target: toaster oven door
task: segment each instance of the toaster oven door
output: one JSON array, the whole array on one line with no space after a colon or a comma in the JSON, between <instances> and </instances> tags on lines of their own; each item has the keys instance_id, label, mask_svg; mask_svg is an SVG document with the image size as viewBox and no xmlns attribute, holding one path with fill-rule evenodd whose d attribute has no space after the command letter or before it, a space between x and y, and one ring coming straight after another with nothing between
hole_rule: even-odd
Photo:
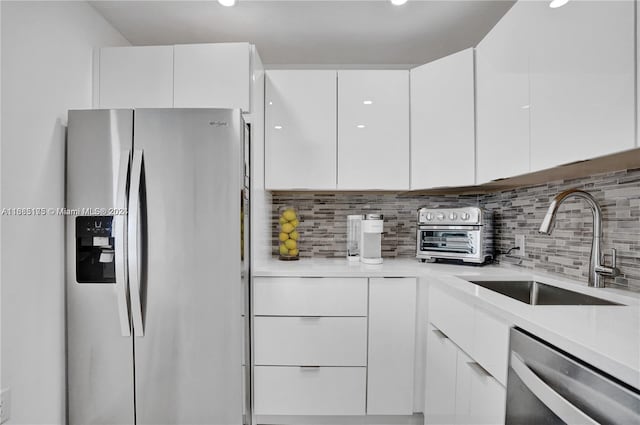
<instances>
[{"instance_id":1,"label":"toaster oven door","mask_svg":"<svg viewBox=\"0 0 640 425\"><path fill-rule=\"evenodd\" d=\"M474 258L478 256L479 252L479 240L481 233L479 226L425 226L418 229L418 250L419 254L424 254L439 258L450 258L457 259Z\"/></svg>"}]
</instances>

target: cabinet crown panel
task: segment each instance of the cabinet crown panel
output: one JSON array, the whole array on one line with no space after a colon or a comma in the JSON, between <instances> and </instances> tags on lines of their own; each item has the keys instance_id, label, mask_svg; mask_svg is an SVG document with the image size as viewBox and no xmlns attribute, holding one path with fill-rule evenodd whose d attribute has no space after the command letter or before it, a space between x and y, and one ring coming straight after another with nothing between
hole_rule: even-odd
<instances>
[{"instance_id":1,"label":"cabinet crown panel","mask_svg":"<svg viewBox=\"0 0 640 425\"><path fill-rule=\"evenodd\" d=\"M181 108L238 108L246 112L251 112L251 47L249 43L215 43L205 44L176 45L174 49L174 107Z\"/></svg>"}]
</instances>

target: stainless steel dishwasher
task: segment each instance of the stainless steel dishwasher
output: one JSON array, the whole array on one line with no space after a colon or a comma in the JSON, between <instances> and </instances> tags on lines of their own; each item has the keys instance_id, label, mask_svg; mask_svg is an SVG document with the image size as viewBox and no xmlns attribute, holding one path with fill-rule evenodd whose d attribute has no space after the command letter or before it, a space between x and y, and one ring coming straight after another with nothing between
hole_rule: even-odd
<instances>
[{"instance_id":1,"label":"stainless steel dishwasher","mask_svg":"<svg viewBox=\"0 0 640 425\"><path fill-rule=\"evenodd\" d=\"M513 328L510 337L510 352L507 389L506 424L636 424L640 424L640 391L627 385L520 329Z\"/></svg>"}]
</instances>

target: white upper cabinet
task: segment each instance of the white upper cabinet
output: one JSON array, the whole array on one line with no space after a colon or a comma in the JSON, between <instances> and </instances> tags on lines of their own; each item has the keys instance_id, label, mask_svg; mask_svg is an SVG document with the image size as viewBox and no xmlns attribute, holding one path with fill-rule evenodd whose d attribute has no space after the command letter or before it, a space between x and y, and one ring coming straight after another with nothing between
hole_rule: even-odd
<instances>
[{"instance_id":1,"label":"white upper cabinet","mask_svg":"<svg viewBox=\"0 0 640 425\"><path fill-rule=\"evenodd\" d=\"M247 43L218 43L208 44L175 45L174 84L174 106L178 108L239 108L246 112L250 112L251 86L251 45Z\"/></svg>"},{"instance_id":2,"label":"white upper cabinet","mask_svg":"<svg viewBox=\"0 0 640 425\"><path fill-rule=\"evenodd\" d=\"M411 70L411 190L447 186L468 186L475 184L475 119L474 96L474 49L468 49Z\"/></svg>"},{"instance_id":3,"label":"white upper cabinet","mask_svg":"<svg viewBox=\"0 0 640 425\"><path fill-rule=\"evenodd\" d=\"M530 19L536 23L531 29L530 77L531 105L531 172L575 161L588 159L633 148L635 144L635 42L634 38L635 8L633 0L609 1L575 0L560 8L552 9L544 2L532 2Z\"/></svg>"},{"instance_id":4,"label":"white upper cabinet","mask_svg":"<svg viewBox=\"0 0 640 425\"><path fill-rule=\"evenodd\" d=\"M348 70L338 72L338 190L409 190L410 147L409 149L409 72L402 70Z\"/></svg>"},{"instance_id":5,"label":"white upper cabinet","mask_svg":"<svg viewBox=\"0 0 640 425\"><path fill-rule=\"evenodd\" d=\"M163 46L121 47L101 48L98 57L98 72L93 74L96 79L94 88L99 100L95 103L98 108L238 108L251 113L252 90L262 90L253 77L260 79L261 62L254 46L248 43L220 43L210 44Z\"/></svg>"},{"instance_id":6,"label":"white upper cabinet","mask_svg":"<svg viewBox=\"0 0 640 425\"><path fill-rule=\"evenodd\" d=\"M531 19L529 2L520 1L513 6L480 43L476 48L477 120L477 176L476 183L481 184L496 179L528 173L530 169L529 158L530 137L529 130L529 109L530 105L529 90L527 29Z\"/></svg>"},{"instance_id":7,"label":"white upper cabinet","mask_svg":"<svg viewBox=\"0 0 640 425\"><path fill-rule=\"evenodd\" d=\"M266 72L265 151L265 182L267 190L293 190L297 189L318 190L335 190L337 157L336 130L337 107L336 92L336 71L314 70L274 70Z\"/></svg>"},{"instance_id":8,"label":"white upper cabinet","mask_svg":"<svg viewBox=\"0 0 640 425\"><path fill-rule=\"evenodd\" d=\"M155 46L151 47L117 47L101 48L99 54L99 83L97 107L102 108L171 108L173 104L173 46Z\"/></svg>"}]
</instances>

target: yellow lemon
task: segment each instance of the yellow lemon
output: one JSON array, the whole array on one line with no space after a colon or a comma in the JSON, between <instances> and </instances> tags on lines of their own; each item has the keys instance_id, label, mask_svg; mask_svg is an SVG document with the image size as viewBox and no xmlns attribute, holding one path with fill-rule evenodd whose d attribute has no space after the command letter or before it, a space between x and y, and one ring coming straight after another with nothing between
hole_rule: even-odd
<instances>
[{"instance_id":1,"label":"yellow lemon","mask_svg":"<svg viewBox=\"0 0 640 425\"><path fill-rule=\"evenodd\" d=\"M290 238L297 241L299 238L299 234L298 232L294 230L289 234L289 238Z\"/></svg>"},{"instance_id":2,"label":"yellow lemon","mask_svg":"<svg viewBox=\"0 0 640 425\"><path fill-rule=\"evenodd\" d=\"M294 256L298 255L299 250L297 249L292 249L288 251L289 255Z\"/></svg>"},{"instance_id":3,"label":"yellow lemon","mask_svg":"<svg viewBox=\"0 0 640 425\"><path fill-rule=\"evenodd\" d=\"M290 221L296 219L296 214L294 210L292 209L286 209L282 214L282 216L285 220Z\"/></svg>"},{"instance_id":4,"label":"yellow lemon","mask_svg":"<svg viewBox=\"0 0 640 425\"><path fill-rule=\"evenodd\" d=\"M291 250L296 249L297 245L296 241L291 239L289 239L284 242L284 244L287 249Z\"/></svg>"},{"instance_id":5,"label":"yellow lemon","mask_svg":"<svg viewBox=\"0 0 640 425\"><path fill-rule=\"evenodd\" d=\"M281 232L279 234L279 240L282 242L287 241L285 240L289 239L289 235L287 233Z\"/></svg>"},{"instance_id":6,"label":"yellow lemon","mask_svg":"<svg viewBox=\"0 0 640 425\"><path fill-rule=\"evenodd\" d=\"M287 255L289 254L289 250L287 248L284 244L281 244L279 250L280 254L283 255Z\"/></svg>"},{"instance_id":7,"label":"yellow lemon","mask_svg":"<svg viewBox=\"0 0 640 425\"><path fill-rule=\"evenodd\" d=\"M279 221L281 225L286 223L288 222L284 217L280 217L279 220Z\"/></svg>"},{"instance_id":8,"label":"yellow lemon","mask_svg":"<svg viewBox=\"0 0 640 425\"><path fill-rule=\"evenodd\" d=\"M296 219L294 219L290 221L290 223L294 228L298 226L299 225L299 221Z\"/></svg>"},{"instance_id":9,"label":"yellow lemon","mask_svg":"<svg viewBox=\"0 0 640 425\"><path fill-rule=\"evenodd\" d=\"M282 232L289 234L290 233L294 230L294 226L290 223L284 223L281 228Z\"/></svg>"}]
</instances>

